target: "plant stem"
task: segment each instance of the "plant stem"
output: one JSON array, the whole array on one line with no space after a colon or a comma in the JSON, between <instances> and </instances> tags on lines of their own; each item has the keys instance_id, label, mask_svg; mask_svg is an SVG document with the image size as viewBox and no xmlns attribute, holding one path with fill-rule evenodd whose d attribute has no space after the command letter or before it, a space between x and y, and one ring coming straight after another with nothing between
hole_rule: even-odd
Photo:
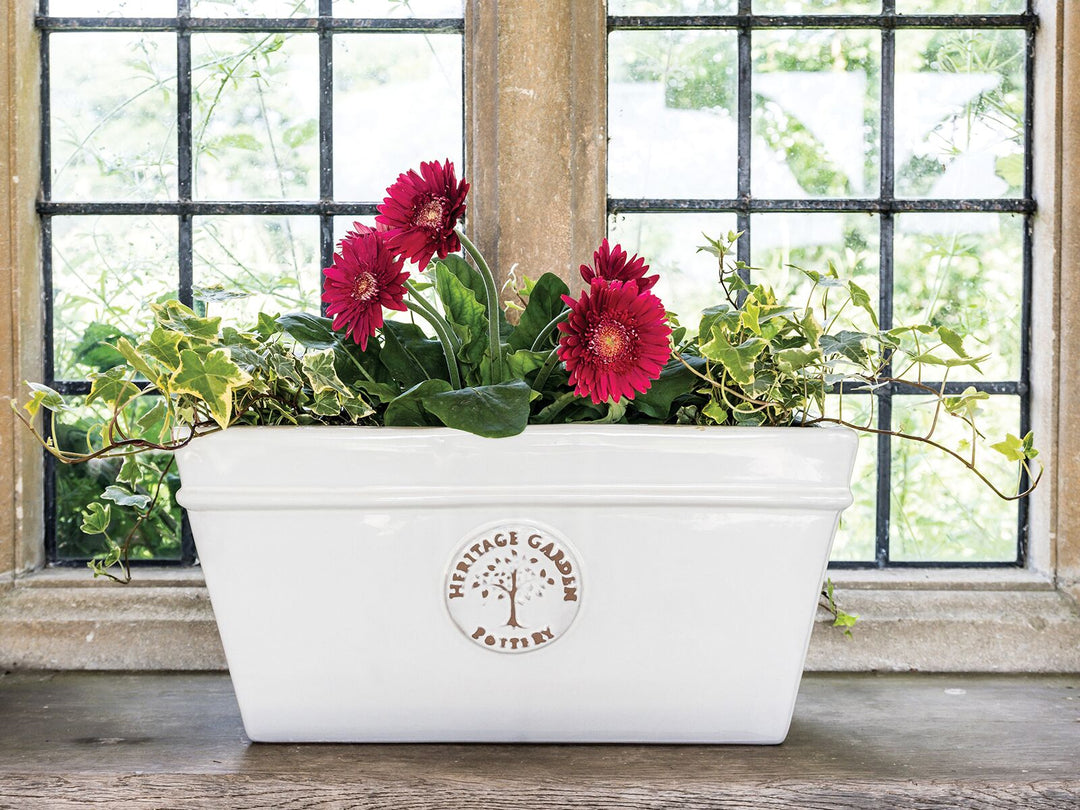
<instances>
[{"instance_id":1,"label":"plant stem","mask_svg":"<svg viewBox=\"0 0 1080 810\"><path fill-rule=\"evenodd\" d=\"M446 322L439 318L435 318L426 310L410 299L405 302L409 310L424 319L433 327L437 334L442 347L451 383L454 389L460 389L462 386L453 344L450 335L447 331Z\"/></svg>"},{"instance_id":2,"label":"plant stem","mask_svg":"<svg viewBox=\"0 0 1080 810\"><path fill-rule=\"evenodd\" d=\"M430 318L440 322L449 335L455 351L460 348L460 339L443 316L423 295L420 289L415 287L412 281L406 281L405 286L412 295L412 299L420 309L422 309Z\"/></svg>"},{"instance_id":3,"label":"plant stem","mask_svg":"<svg viewBox=\"0 0 1080 810\"><path fill-rule=\"evenodd\" d=\"M531 351L539 351L545 339L556 329L558 324L567 319L570 313L569 308L565 308L562 312L548 323L538 334L531 347Z\"/></svg>"},{"instance_id":4,"label":"plant stem","mask_svg":"<svg viewBox=\"0 0 1080 810\"><path fill-rule=\"evenodd\" d=\"M499 331L498 293L496 283L489 266L477 247L468 238L460 228L454 228L461 242L465 249L473 259L485 284L488 326L489 349L491 360L491 382L496 383L502 380L502 354Z\"/></svg>"},{"instance_id":5,"label":"plant stem","mask_svg":"<svg viewBox=\"0 0 1080 810\"><path fill-rule=\"evenodd\" d=\"M559 361L557 346L551 350L540 369L535 378L532 387L536 391L541 392L548 378Z\"/></svg>"}]
</instances>

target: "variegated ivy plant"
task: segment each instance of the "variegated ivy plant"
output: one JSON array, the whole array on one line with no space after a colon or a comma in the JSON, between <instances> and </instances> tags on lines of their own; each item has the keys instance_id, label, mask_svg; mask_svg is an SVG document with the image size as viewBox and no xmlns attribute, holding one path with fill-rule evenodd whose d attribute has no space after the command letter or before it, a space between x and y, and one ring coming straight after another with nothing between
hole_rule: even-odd
<instances>
[{"instance_id":1,"label":"variegated ivy plant","mask_svg":"<svg viewBox=\"0 0 1080 810\"><path fill-rule=\"evenodd\" d=\"M109 551L91 562L94 574L129 580L128 553L174 466L170 452L205 434L238 425L446 426L493 438L517 435L529 424L589 422L697 425L806 426L829 421L871 433L881 432L872 415L860 422L848 416L844 398L886 385L909 385L930 399L934 420L926 433L885 432L941 450L943 463L963 465L1003 499L1023 497L1042 475L1031 436L984 437L978 425L979 405L988 395L973 388L946 396L944 382L956 367L978 368L983 357L968 354L962 334L942 325L916 324L881 330L868 292L833 271L805 271L807 293L801 301L780 301L759 272L731 259L737 233L702 247L718 259L718 300L692 329L679 324L650 291L657 279L642 260L604 242L581 272L588 287L574 300L564 280L550 273L516 291L516 301L500 302L488 264L456 226L468 187L447 165L423 164L423 175L402 175L389 192L380 231L359 226L342 243L333 267L326 269L328 318L306 313L262 315L248 331L225 326L212 314L214 295L204 296L199 313L174 300L153 304L154 326L142 339L120 336L107 341L114 365L94 375L85 401L77 406L46 386L30 383L31 397L15 412L61 464L77 464L105 458L119 460L115 483L84 511L83 532L104 536ZM66 411L89 406L103 415L82 447L61 447L55 439ZM1017 480L992 482L980 464L980 445L1017 463ZM957 419L967 437L954 446L938 436L939 423ZM401 267L406 259L418 261L426 283L413 283ZM828 587L825 601L842 626L852 619L836 609ZM431 196L436 181L447 184L446 197ZM384 322L383 309L408 311Z\"/></svg>"}]
</instances>

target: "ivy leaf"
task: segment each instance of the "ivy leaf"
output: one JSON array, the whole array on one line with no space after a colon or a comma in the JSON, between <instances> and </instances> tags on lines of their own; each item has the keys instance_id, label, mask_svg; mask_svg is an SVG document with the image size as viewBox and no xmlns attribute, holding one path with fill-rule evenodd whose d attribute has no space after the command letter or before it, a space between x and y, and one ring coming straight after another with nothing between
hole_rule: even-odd
<instances>
[{"instance_id":1,"label":"ivy leaf","mask_svg":"<svg viewBox=\"0 0 1080 810\"><path fill-rule=\"evenodd\" d=\"M104 491L101 496L103 499L111 501L122 507L132 507L138 509L146 509L152 500L149 495L134 493L124 487L113 485L109 485Z\"/></svg>"},{"instance_id":2,"label":"ivy leaf","mask_svg":"<svg viewBox=\"0 0 1080 810\"><path fill-rule=\"evenodd\" d=\"M133 486L138 483L142 476L140 464L138 458L135 454L126 456L116 477L117 482L128 484Z\"/></svg>"},{"instance_id":3,"label":"ivy leaf","mask_svg":"<svg viewBox=\"0 0 1080 810\"><path fill-rule=\"evenodd\" d=\"M333 349L325 349L318 351L308 351L303 357L301 364L302 369L309 382L313 393L317 396L327 391L333 391L346 396L351 396L351 392L339 378L335 369L335 353Z\"/></svg>"},{"instance_id":4,"label":"ivy leaf","mask_svg":"<svg viewBox=\"0 0 1080 810\"><path fill-rule=\"evenodd\" d=\"M159 387L162 376L160 372L152 367L135 347L125 338L120 337L116 345L116 350L133 369L144 376L147 380Z\"/></svg>"},{"instance_id":5,"label":"ivy leaf","mask_svg":"<svg viewBox=\"0 0 1080 810\"><path fill-rule=\"evenodd\" d=\"M824 328L813 311L807 311L802 318L797 322L806 338L807 343L814 348L820 347L820 342L821 338L824 333Z\"/></svg>"},{"instance_id":6,"label":"ivy leaf","mask_svg":"<svg viewBox=\"0 0 1080 810\"><path fill-rule=\"evenodd\" d=\"M194 286L192 292L192 299L206 303L221 303L243 298L250 297L251 293L249 292L234 290L229 290L219 283L214 285L200 286Z\"/></svg>"},{"instance_id":7,"label":"ivy leaf","mask_svg":"<svg viewBox=\"0 0 1080 810\"><path fill-rule=\"evenodd\" d=\"M23 407L29 414L31 419L35 418L41 408L55 412L68 412L73 410L65 401L61 395L53 389L43 384L32 382L26 382L27 386L31 389L33 393L30 400L25 403Z\"/></svg>"},{"instance_id":8,"label":"ivy leaf","mask_svg":"<svg viewBox=\"0 0 1080 810\"><path fill-rule=\"evenodd\" d=\"M869 355L863 343L867 338L865 333L843 330L835 335L822 335L819 342L822 351L826 357L839 355L860 366L865 365L869 359Z\"/></svg>"},{"instance_id":9,"label":"ivy leaf","mask_svg":"<svg viewBox=\"0 0 1080 810\"><path fill-rule=\"evenodd\" d=\"M226 350L217 348L202 354L190 349L181 350L180 366L169 381L173 392L190 394L204 402L216 423L224 429L228 426L232 411L232 393L235 388L250 381L251 377L231 360Z\"/></svg>"},{"instance_id":10,"label":"ivy leaf","mask_svg":"<svg viewBox=\"0 0 1080 810\"><path fill-rule=\"evenodd\" d=\"M154 314L156 322L164 328L198 341L213 341L218 335L221 317L205 318L199 317L189 308L176 300L169 300L162 304L156 303L151 304L151 308Z\"/></svg>"},{"instance_id":11,"label":"ivy leaf","mask_svg":"<svg viewBox=\"0 0 1080 810\"><path fill-rule=\"evenodd\" d=\"M957 416L966 418L970 420L975 418L979 403L990 398L989 392L979 391L973 387L969 386L958 397L944 397L943 404L947 411Z\"/></svg>"},{"instance_id":12,"label":"ivy leaf","mask_svg":"<svg viewBox=\"0 0 1080 810\"><path fill-rule=\"evenodd\" d=\"M311 413L320 416L330 417L339 415L342 409L340 394L333 389L328 388L316 393L311 404L307 406Z\"/></svg>"},{"instance_id":13,"label":"ivy leaf","mask_svg":"<svg viewBox=\"0 0 1080 810\"><path fill-rule=\"evenodd\" d=\"M821 351L817 349L787 348L777 351L773 354L782 371L793 373L803 369L820 363L823 359Z\"/></svg>"},{"instance_id":14,"label":"ivy leaf","mask_svg":"<svg viewBox=\"0 0 1080 810\"><path fill-rule=\"evenodd\" d=\"M177 332L166 329L160 326L155 326L150 335L149 339L139 344L138 348L141 353L148 355L162 363L170 372L175 371L180 365L180 345L184 340L184 336Z\"/></svg>"},{"instance_id":15,"label":"ivy leaf","mask_svg":"<svg viewBox=\"0 0 1080 810\"><path fill-rule=\"evenodd\" d=\"M100 400L116 410L120 408L141 394L141 389L126 377L131 372L123 366L118 366L107 371L93 376L90 391L86 398L85 403L90 404L96 400Z\"/></svg>"},{"instance_id":16,"label":"ivy leaf","mask_svg":"<svg viewBox=\"0 0 1080 810\"><path fill-rule=\"evenodd\" d=\"M1030 432L1026 438L1026 442L1013 434L1009 433L1003 441L990 445L992 449L1003 455L1010 461L1019 462L1035 456L1031 454L1032 447L1030 438L1031 436Z\"/></svg>"},{"instance_id":17,"label":"ivy leaf","mask_svg":"<svg viewBox=\"0 0 1080 810\"><path fill-rule=\"evenodd\" d=\"M533 393L529 385L520 379L509 382L442 392L425 397L423 401L424 408L439 418L444 425L485 437L494 438L513 436L523 431L529 419L530 403Z\"/></svg>"},{"instance_id":18,"label":"ivy leaf","mask_svg":"<svg viewBox=\"0 0 1080 810\"><path fill-rule=\"evenodd\" d=\"M719 325L714 325L711 340L699 348L703 356L721 364L735 382L748 385L753 380L754 362L768 344L760 338L754 336L735 347L730 343L726 333Z\"/></svg>"},{"instance_id":19,"label":"ivy leaf","mask_svg":"<svg viewBox=\"0 0 1080 810\"><path fill-rule=\"evenodd\" d=\"M87 509L83 514L80 529L83 533L90 535L104 534L108 528L111 521L111 510L109 505L97 502L93 502L88 505Z\"/></svg>"},{"instance_id":20,"label":"ivy leaf","mask_svg":"<svg viewBox=\"0 0 1080 810\"><path fill-rule=\"evenodd\" d=\"M729 416L728 412L724 407L714 400L710 400L702 410L702 413L716 424L725 424Z\"/></svg>"},{"instance_id":21,"label":"ivy leaf","mask_svg":"<svg viewBox=\"0 0 1080 810\"><path fill-rule=\"evenodd\" d=\"M879 329L879 324L876 312L871 300L869 293L853 281L848 281L848 288L852 303L864 310L869 316L875 329Z\"/></svg>"},{"instance_id":22,"label":"ivy leaf","mask_svg":"<svg viewBox=\"0 0 1080 810\"><path fill-rule=\"evenodd\" d=\"M552 273L544 273L533 285L528 296L528 303L508 341L511 350L529 350L544 327L567 308L560 296L569 294L569 289L562 279Z\"/></svg>"},{"instance_id":23,"label":"ivy leaf","mask_svg":"<svg viewBox=\"0 0 1080 810\"><path fill-rule=\"evenodd\" d=\"M353 396L354 397L342 399L342 408L354 424L358 423L363 419L370 416L374 413L374 409L365 401L359 397Z\"/></svg>"}]
</instances>

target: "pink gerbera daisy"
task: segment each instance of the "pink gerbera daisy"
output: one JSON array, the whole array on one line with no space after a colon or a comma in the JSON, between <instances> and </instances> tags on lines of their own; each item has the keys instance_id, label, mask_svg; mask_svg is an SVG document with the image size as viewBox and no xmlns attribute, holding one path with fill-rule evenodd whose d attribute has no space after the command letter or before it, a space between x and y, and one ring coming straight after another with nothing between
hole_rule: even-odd
<instances>
[{"instance_id":1,"label":"pink gerbera daisy","mask_svg":"<svg viewBox=\"0 0 1080 810\"><path fill-rule=\"evenodd\" d=\"M636 282L640 291L644 292L650 290L659 279L659 275L645 276L649 268L644 259L636 255L629 257L626 251L618 244L611 248L606 237L593 256L593 265L580 265L580 273L586 283L591 283L595 277L611 281Z\"/></svg>"},{"instance_id":2,"label":"pink gerbera daisy","mask_svg":"<svg viewBox=\"0 0 1080 810\"><path fill-rule=\"evenodd\" d=\"M419 174L412 170L399 176L396 182L386 190L388 195L378 209L377 223L386 226L389 246L394 254L416 262L423 271L436 253L442 258L461 249L460 241L454 230L455 225L464 216L469 185L464 179L457 181L453 164L448 159L442 164L435 162L421 162Z\"/></svg>"},{"instance_id":3,"label":"pink gerbera daisy","mask_svg":"<svg viewBox=\"0 0 1080 810\"><path fill-rule=\"evenodd\" d=\"M354 229L341 241L332 266L324 269L325 282L322 300L328 304L326 313L333 318L332 329L344 331L365 351L368 339L384 324L383 307L401 311L407 309L404 301L405 283L410 274L402 270L403 261L392 254L382 233L359 223L354 223Z\"/></svg>"},{"instance_id":4,"label":"pink gerbera daisy","mask_svg":"<svg viewBox=\"0 0 1080 810\"><path fill-rule=\"evenodd\" d=\"M658 377L671 352L669 341L671 331L665 320L665 310L660 300L649 292L640 290L636 283L595 279L577 301L568 296L561 297L570 309L569 319L557 325L562 334L557 351L569 373L569 381L578 396L589 397L596 404L621 398L634 399L635 392L644 393Z\"/></svg>"}]
</instances>

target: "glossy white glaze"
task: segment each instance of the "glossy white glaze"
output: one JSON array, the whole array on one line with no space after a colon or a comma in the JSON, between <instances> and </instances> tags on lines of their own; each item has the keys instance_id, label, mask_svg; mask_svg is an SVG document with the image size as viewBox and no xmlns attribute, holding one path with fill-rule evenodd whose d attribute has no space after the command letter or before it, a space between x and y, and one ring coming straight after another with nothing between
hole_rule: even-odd
<instances>
[{"instance_id":1,"label":"glossy white glaze","mask_svg":"<svg viewBox=\"0 0 1080 810\"><path fill-rule=\"evenodd\" d=\"M839 513L851 501L849 482L857 444L855 434L843 429L720 428L574 425L530 427L521 436L493 441L446 429L336 428L236 428L198 440L177 454L183 485L178 499L188 510L247 732L260 741L780 742L787 734L825 566ZM488 527L518 522L548 526L572 546L585 586L575 617L558 641L524 655L495 655L457 627L447 611L447 577L466 540ZM537 627L492 632L527 638Z\"/></svg>"}]
</instances>

